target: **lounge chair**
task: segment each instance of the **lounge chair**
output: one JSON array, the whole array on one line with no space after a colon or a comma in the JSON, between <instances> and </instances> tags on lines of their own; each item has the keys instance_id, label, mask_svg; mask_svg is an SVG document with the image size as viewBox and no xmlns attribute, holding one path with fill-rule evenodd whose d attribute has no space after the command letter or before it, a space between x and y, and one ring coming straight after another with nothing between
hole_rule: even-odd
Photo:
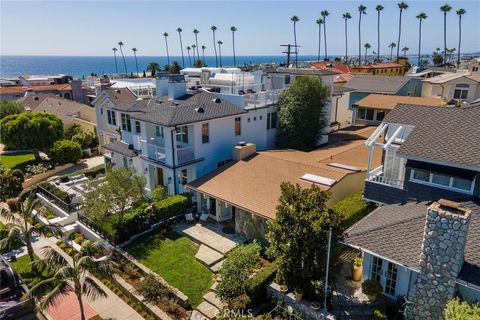
<instances>
[{"instance_id":1,"label":"lounge chair","mask_svg":"<svg viewBox=\"0 0 480 320\"><path fill-rule=\"evenodd\" d=\"M208 218L209 218L209 214L207 213L202 213L200 216L200 221L207 222Z\"/></svg>"},{"instance_id":2,"label":"lounge chair","mask_svg":"<svg viewBox=\"0 0 480 320\"><path fill-rule=\"evenodd\" d=\"M194 222L193 214L191 213L187 213L186 212L185 217L186 222Z\"/></svg>"}]
</instances>

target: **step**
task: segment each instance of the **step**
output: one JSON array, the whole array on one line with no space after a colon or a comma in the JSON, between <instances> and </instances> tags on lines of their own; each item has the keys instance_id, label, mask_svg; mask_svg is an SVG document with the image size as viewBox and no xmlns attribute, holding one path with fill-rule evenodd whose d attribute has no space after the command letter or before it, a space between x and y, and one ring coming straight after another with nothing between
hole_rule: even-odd
<instances>
[{"instance_id":1,"label":"step","mask_svg":"<svg viewBox=\"0 0 480 320\"><path fill-rule=\"evenodd\" d=\"M213 305L220 310L224 308L225 305L224 304L216 294L216 293L209 291L211 292L209 292L203 296L203 300Z\"/></svg>"},{"instance_id":2,"label":"step","mask_svg":"<svg viewBox=\"0 0 480 320\"><path fill-rule=\"evenodd\" d=\"M212 286L211 286L209 290L213 292L216 292L216 289L218 285L218 282L214 282Z\"/></svg>"},{"instance_id":3,"label":"step","mask_svg":"<svg viewBox=\"0 0 480 320\"><path fill-rule=\"evenodd\" d=\"M213 305L206 301L204 301L198 305L196 310L200 312L202 314L208 319L214 319L219 313L219 309L217 308Z\"/></svg>"},{"instance_id":4,"label":"step","mask_svg":"<svg viewBox=\"0 0 480 320\"><path fill-rule=\"evenodd\" d=\"M200 245L199 249L195 257L197 260L208 267L210 267L222 260L224 256L220 253L202 244L203 245Z\"/></svg>"},{"instance_id":5,"label":"step","mask_svg":"<svg viewBox=\"0 0 480 320\"><path fill-rule=\"evenodd\" d=\"M225 260L224 259L215 264L211 267L210 266L210 270L214 273L218 273Z\"/></svg>"},{"instance_id":6,"label":"step","mask_svg":"<svg viewBox=\"0 0 480 320\"><path fill-rule=\"evenodd\" d=\"M203 314L196 310L193 310L193 311L189 319L192 320L208 320L208 318L203 315Z\"/></svg>"}]
</instances>

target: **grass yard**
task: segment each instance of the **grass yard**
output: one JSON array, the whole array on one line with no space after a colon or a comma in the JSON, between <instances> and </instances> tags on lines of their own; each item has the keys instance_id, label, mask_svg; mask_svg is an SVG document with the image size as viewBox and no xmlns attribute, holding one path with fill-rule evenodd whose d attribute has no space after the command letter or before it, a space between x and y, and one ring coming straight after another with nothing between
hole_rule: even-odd
<instances>
[{"instance_id":1,"label":"grass yard","mask_svg":"<svg viewBox=\"0 0 480 320\"><path fill-rule=\"evenodd\" d=\"M31 272L31 263L29 255L23 255L17 259L17 261L12 263L12 267L14 268L22 279L25 284L29 289L43 280L48 278L48 275L45 273L41 274L37 272ZM39 259L37 255L34 254L35 261Z\"/></svg>"},{"instance_id":2,"label":"grass yard","mask_svg":"<svg viewBox=\"0 0 480 320\"><path fill-rule=\"evenodd\" d=\"M198 250L198 246L188 238L177 234L173 232L169 233L162 232L141 238L127 247L126 251L136 258L143 264L161 276L171 285L177 288L187 295L193 308L202 302L202 297L208 290L212 284L212 273L203 265L195 259L195 255Z\"/></svg>"},{"instance_id":3,"label":"grass yard","mask_svg":"<svg viewBox=\"0 0 480 320\"><path fill-rule=\"evenodd\" d=\"M25 152L23 153L1 155L0 156L0 161L8 168L16 168L22 164L34 160L34 156L33 153L29 152Z\"/></svg>"}]
</instances>

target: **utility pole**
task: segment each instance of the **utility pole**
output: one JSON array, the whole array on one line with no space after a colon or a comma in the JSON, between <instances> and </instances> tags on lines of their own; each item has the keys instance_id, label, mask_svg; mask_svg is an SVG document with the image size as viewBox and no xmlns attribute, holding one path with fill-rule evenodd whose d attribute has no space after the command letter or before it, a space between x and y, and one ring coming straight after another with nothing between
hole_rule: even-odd
<instances>
[{"instance_id":1,"label":"utility pole","mask_svg":"<svg viewBox=\"0 0 480 320\"><path fill-rule=\"evenodd\" d=\"M284 51L281 53L286 54L287 54L287 69L290 64L290 58L292 54L298 54L298 49L296 48L301 47L297 45L287 44L285 45L279 45L282 47L287 47L287 51ZM295 48L295 51L293 52L292 53L292 48Z\"/></svg>"},{"instance_id":2,"label":"utility pole","mask_svg":"<svg viewBox=\"0 0 480 320\"><path fill-rule=\"evenodd\" d=\"M332 233L332 229L331 226L328 232L328 243L326 267L325 281L324 292L324 309L327 310L327 300L328 286L329 266L330 261L331 241Z\"/></svg>"}]
</instances>

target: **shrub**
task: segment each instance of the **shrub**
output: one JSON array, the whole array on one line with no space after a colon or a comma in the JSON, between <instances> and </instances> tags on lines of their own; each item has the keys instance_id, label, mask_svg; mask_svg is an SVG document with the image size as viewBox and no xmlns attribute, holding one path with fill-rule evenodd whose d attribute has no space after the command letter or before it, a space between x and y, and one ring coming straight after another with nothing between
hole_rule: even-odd
<instances>
[{"instance_id":1,"label":"shrub","mask_svg":"<svg viewBox=\"0 0 480 320\"><path fill-rule=\"evenodd\" d=\"M242 294L232 299L231 298L228 304L229 309L233 311L238 311L247 309L250 305L252 301L248 295L246 294Z\"/></svg>"},{"instance_id":2,"label":"shrub","mask_svg":"<svg viewBox=\"0 0 480 320\"><path fill-rule=\"evenodd\" d=\"M168 192L165 186L157 185L154 189L152 195L152 200L155 202L159 202L165 200L167 197L168 199Z\"/></svg>"},{"instance_id":3,"label":"shrub","mask_svg":"<svg viewBox=\"0 0 480 320\"><path fill-rule=\"evenodd\" d=\"M6 202L10 211L13 212L17 212L18 210L18 202L17 198L9 198L11 199L7 199Z\"/></svg>"},{"instance_id":4,"label":"shrub","mask_svg":"<svg viewBox=\"0 0 480 320\"><path fill-rule=\"evenodd\" d=\"M82 149L86 149L87 148L91 145L93 141L95 136L93 132L89 130L84 130L82 129L75 133L70 140L76 142L80 145Z\"/></svg>"},{"instance_id":5,"label":"shrub","mask_svg":"<svg viewBox=\"0 0 480 320\"><path fill-rule=\"evenodd\" d=\"M368 279L364 281L361 286L362 288L362 292L367 295L374 295L382 292L383 289L381 285L377 280L372 279Z\"/></svg>"},{"instance_id":6,"label":"shrub","mask_svg":"<svg viewBox=\"0 0 480 320\"><path fill-rule=\"evenodd\" d=\"M68 204L70 204L72 200L72 196L68 193L58 188L52 184L47 182L42 183L38 185L62 201Z\"/></svg>"},{"instance_id":7,"label":"shrub","mask_svg":"<svg viewBox=\"0 0 480 320\"><path fill-rule=\"evenodd\" d=\"M8 101L4 100L0 102L0 119L2 119L9 115L22 113L24 110L22 106L18 103L15 101Z\"/></svg>"},{"instance_id":8,"label":"shrub","mask_svg":"<svg viewBox=\"0 0 480 320\"><path fill-rule=\"evenodd\" d=\"M145 278L139 285L137 289L140 294L148 301L154 303L158 302L160 298L164 297L168 298L170 295L169 289L159 282L153 274L148 274Z\"/></svg>"},{"instance_id":9,"label":"shrub","mask_svg":"<svg viewBox=\"0 0 480 320\"><path fill-rule=\"evenodd\" d=\"M277 269L277 265L275 261L264 268L255 275L248 279L246 292L252 301L261 301L265 298L266 294L266 288L268 284L272 281L275 276Z\"/></svg>"},{"instance_id":10,"label":"shrub","mask_svg":"<svg viewBox=\"0 0 480 320\"><path fill-rule=\"evenodd\" d=\"M123 271L131 278L136 278L138 277L137 268L132 262L127 262L123 267Z\"/></svg>"},{"instance_id":11,"label":"shrub","mask_svg":"<svg viewBox=\"0 0 480 320\"><path fill-rule=\"evenodd\" d=\"M9 198L15 198L20 194L23 189L22 185L24 181L24 177L23 173L19 170L11 170L7 169L0 165L0 201L4 201Z\"/></svg>"},{"instance_id":12,"label":"shrub","mask_svg":"<svg viewBox=\"0 0 480 320\"><path fill-rule=\"evenodd\" d=\"M37 163L39 164L31 165L27 165L24 170L25 170L25 174L30 175L35 175L43 173L49 171L52 167L53 166L47 163Z\"/></svg>"},{"instance_id":13,"label":"shrub","mask_svg":"<svg viewBox=\"0 0 480 320\"><path fill-rule=\"evenodd\" d=\"M384 311L377 309L375 309L374 312L374 320L386 320L388 319L387 316Z\"/></svg>"},{"instance_id":14,"label":"shrub","mask_svg":"<svg viewBox=\"0 0 480 320\"><path fill-rule=\"evenodd\" d=\"M359 257L355 257L354 260L354 266L357 267L361 267L363 264L363 259Z\"/></svg>"},{"instance_id":15,"label":"shrub","mask_svg":"<svg viewBox=\"0 0 480 320\"><path fill-rule=\"evenodd\" d=\"M480 302L472 303L465 301L461 301L457 298L456 298L448 301L449 302L445 305L444 314L445 320L480 320Z\"/></svg>"},{"instance_id":16,"label":"shrub","mask_svg":"<svg viewBox=\"0 0 480 320\"><path fill-rule=\"evenodd\" d=\"M190 202L188 197L184 195L175 195L153 204L153 222L156 222L168 219L169 218L177 216L185 212L186 209L190 206Z\"/></svg>"},{"instance_id":17,"label":"shrub","mask_svg":"<svg viewBox=\"0 0 480 320\"><path fill-rule=\"evenodd\" d=\"M341 214L343 218L342 229L346 229L361 219L376 208L376 206L363 200L361 192L357 192L342 200L332 206L332 209Z\"/></svg>"},{"instance_id":18,"label":"shrub","mask_svg":"<svg viewBox=\"0 0 480 320\"><path fill-rule=\"evenodd\" d=\"M49 150L49 154L52 159L57 162L61 164L70 163L77 163L82 157L82 150L80 144L76 142L68 140L59 140L54 143L52 148Z\"/></svg>"}]
</instances>

